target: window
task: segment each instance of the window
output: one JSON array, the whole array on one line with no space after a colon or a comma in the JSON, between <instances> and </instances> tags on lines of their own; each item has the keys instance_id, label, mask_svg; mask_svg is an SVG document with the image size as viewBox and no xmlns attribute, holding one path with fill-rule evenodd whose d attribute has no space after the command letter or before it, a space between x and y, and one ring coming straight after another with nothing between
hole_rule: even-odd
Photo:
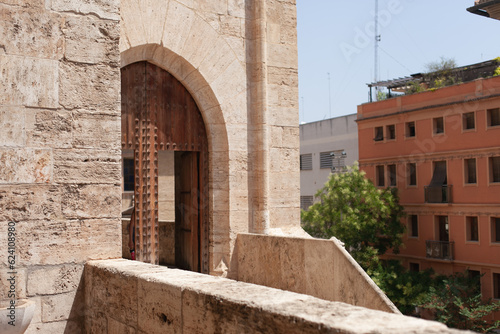
<instances>
[{"instance_id":1,"label":"window","mask_svg":"<svg viewBox=\"0 0 500 334\"><path fill-rule=\"evenodd\" d=\"M327 168L331 169L332 165L332 158L330 154L330 152L321 152L320 155L320 168L322 169Z\"/></svg>"},{"instance_id":2,"label":"window","mask_svg":"<svg viewBox=\"0 0 500 334\"><path fill-rule=\"evenodd\" d=\"M494 218L491 218L491 241L494 243L500 243L500 218L496 217L492 217Z\"/></svg>"},{"instance_id":3,"label":"window","mask_svg":"<svg viewBox=\"0 0 500 334\"><path fill-rule=\"evenodd\" d=\"M123 158L123 180L124 186L123 190L126 191L134 191L134 159L128 158Z\"/></svg>"},{"instance_id":4,"label":"window","mask_svg":"<svg viewBox=\"0 0 500 334\"><path fill-rule=\"evenodd\" d=\"M408 229L410 233L410 237L417 238L419 234L418 223L418 216L416 215L409 215L408 218Z\"/></svg>"},{"instance_id":5,"label":"window","mask_svg":"<svg viewBox=\"0 0 500 334\"><path fill-rule=\"evenodd\" d=\"M416 163L408 163L407 166L407 180L408 186L416 186L417 184L416 167Z\"/></svg>"},{"instance_id":6,"label":"window","mask_svg":"<svg viewBox=\"0 0 500 334\"><path fill-rule=\"evenodd\" d=\"M300 155L300 170L312 170L312 153L308 153L310 154L306 154Z\"/></svg>"},{"instance_id":7,"label":"window","mask_svg":"<svg viewBox=\"0 0 500 334\"><path fill-rule=\"evenodd\" d=\"M375 132L374 141L382 141L384 139L383 132L383 127L379 126L381 127L376 127L374 128Z\"/></svg>"},{"instance_id":8,"label":"window","mask_svg":"<svg viewBox=\"0 0 500 334\"><path fill-rule=\"evenodd\" d=\"M487 110L487 112L488 126L492 127L495 126L499 126L500 124L500 109L498 108L494 108L496 109L491 109Z\"/></svg>"},{"instance_id":9,"label":"window","mask_svg":"<svg viewBox=\"0 0 500 334\"><path fill-rule=\"evenodd\" d=\"M496 273L493 273L493 291L494 289L493 298L496 299L500 299L500 274Z\"/></svg>"},{"instance_id":10,"label":"window","mask_svg":"<svg viewBox=\"0 0 500 334\"><path fill-rule=\"evenodd\" d=\"M478 217L476 216L467 216L466 219L466 235L467 241L479 241L478 221Z\"/></svg>"},{"instance_id":11,"label":"window","mask_svg":"<svg viewBox=\"0 0 500 334\"><path fill-rule=\"evenodd\" d=\"M405 132L406 137L414 137L416 136L416 132L415 123L414 121L410 122L407 122L406 125L406 134Z\"/></svg>"},{"instance_id":12,"label":"window","mask_svg":"<svg viewBox=\"0 0 500 334\"><path fill-rule=\"evenodd\" d=\"M302 210L308 210L309 208L313 203L313 196L300 196L300 205Z\"/></svg>"},{"instance_id":13,"label":"window","mask_svg":"<svg viewBox=\"0 0 500 334\"><path fill-rule=\"evenodd\" d=\"M396 176L397 176L396 169L396 165L392 164L394 165L389 165L387 166L388 176L388 180L389 186L395 187L397 185Z\"/></svg>"},{"instance_id":14,"label":"window","mask_svg":"<svg viewBox=\"0 0 500 334\"><path fill-rule=\"evenodd\" d=\"M433 118L433 128L434 134L439 134L444 133L444 119L443 117Z\"/></svg>"},{"instance_id":15,"label":"window","mask_svg":"<svg viewBox=\"0 0 500 334\"><path fill-rule=\"evenodd\" d=\"M475 117L474 112L463 113L463 130L468 130L475 129Z\"/></svg>"},{"instance_id":16,"label":"window","mask_svg":"<svg viewBox=\"0 0 500 334\"><path fill-rule=\"evenodd\" d=\"M476 167L476 161L475 157L470 159L465 159L464 162L464 169L465 183L468 184L474 184L477 182Z\"/></svg>"},{"instance_id":17,"label":"window","mask_svg":"<svg viewBox=\"0 0 500 334\"><path fill-rule=\"evenodd\" d=\"M409 265L409 271L412 272L419 272L420 270L420 268L419 263L414 263L410 262Z\"/></svg>"},{"instance_id":18,"label":"window","mask_svg":"<svg viewBox=\"0 0 500 334\"><path fill-rule=\"evenodd\" d=\"M394 140L396 137L395 129L395 125L387 125L386 128L386 136L388 140Z\"/></svg>"},{"instance_id":19,"label":"window","mask_svg":"<svg viewBox=\"0 0 500 334\"><path fill-rule=\"evenodd\" d=\"M384 167L383 165L378 165L380 166L376 166L376 185L380 187L384 187L385 186Z\"/></svg>"},{"instance_id":20,"label":"window","mask_svg":"<svg viewBox=\"0 0 500 334\"><path fill-rule=\"evenodd\" d=\"M490 172L490 182L494 183L499 182L500 182L500 157L491 157L489 158Z\"/></svg>"},{"instance_id":21,"label":"window","mask_svg":"<svg viewBox=\"0 0 500 334\"><path fill-rule=\"evenodd\" d=\"M476 270L467 269L466 272L469 280L475 284L475 287L476 293L480 293L481 291L481 275L480 271Z\"/></svg>"}]
</instances>

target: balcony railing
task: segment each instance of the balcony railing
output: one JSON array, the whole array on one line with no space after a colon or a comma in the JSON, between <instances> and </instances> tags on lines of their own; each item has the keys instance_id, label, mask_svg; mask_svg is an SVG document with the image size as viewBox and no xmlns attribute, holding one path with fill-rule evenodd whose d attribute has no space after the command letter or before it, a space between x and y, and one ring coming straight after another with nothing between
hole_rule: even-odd
<instances>
[{"instance_id":1,"label":"balcony railing","mask_svg":"<svg viewBox=\"0 0 500 334\"><path fill-rule=\"evenodd\" d=\"M426 240L426 254L427 258L431 258L447 260L454 260L454 242L440 241Z\"/></svg>"},{"instance_id":2,"label":"balcony railing","mask_svg":"<svg viewBox=\"0 0 500 334\"><path fill-rule=\"evenodd\" d=\"M426 186L425 189L425 202L428 203L451 203L451 190L452 186L450 185L444 185L442 186Z\"/></svg>"}]
</instances>

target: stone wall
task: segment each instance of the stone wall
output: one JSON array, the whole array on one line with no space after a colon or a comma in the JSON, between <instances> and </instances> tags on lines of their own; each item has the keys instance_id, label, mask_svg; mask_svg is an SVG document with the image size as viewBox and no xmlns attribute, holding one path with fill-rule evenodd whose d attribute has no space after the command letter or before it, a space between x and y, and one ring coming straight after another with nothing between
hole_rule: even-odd
<instances>
[{"instance_id":1,"label":"stone wall","mask_svg":"<svg viewBox=\"0 0 500 334\"><path fill-rule=\"evenodd\" d=\"M85 268L85 295L86 307L89 311L86 315L86 332L94 334L107 333L111 334L134 333L188 333L192 334L229 333L339 333L350 334L354 333L393 334L408 333L421 334L473 333L448 329L444 324L354 306L342 303L327 301L301 294L185 271L125 260L90 261Z\"/></svg>"},{"instance_id":2,"label":"stone wall","mask_svg":"<svg viewBox=\"0 0 500 334\"><path fill-rule=\"evenodd\" d=\"M239 234L237 239L236 252L238 260L238 273L237 280L305 294L327 300L343 302L349 304L387 312L400 313L395 306L370 278L338 241L309 238L270 236L250 234Z\"/></svg>"},{"instance_id":3,"label":"stone wall","mask_svg":"<svg viewBox=\"0 0 500 334\"><path fill-rule=\"evenodd\" d=\"M120 90L118 41L119 37L119 0L92 1L42 0L0 0L0 123L2 127L0 134L0 298L7 298L8 258L8 222L15 222L15 262L16 298L27 297L36 302L37 311L27 333L79 333L83 323L83 288L81 281L84 263L88 260L119 257L121 253L120 226L120 120L119 97Z\"/></svg>"}]
</instances>

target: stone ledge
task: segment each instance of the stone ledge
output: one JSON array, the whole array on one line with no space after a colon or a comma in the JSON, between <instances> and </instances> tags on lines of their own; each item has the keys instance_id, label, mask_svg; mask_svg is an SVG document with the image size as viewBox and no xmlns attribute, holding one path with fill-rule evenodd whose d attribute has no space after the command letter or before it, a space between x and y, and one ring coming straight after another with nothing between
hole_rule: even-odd
<instances>
[{"instance_id":1,"label":"stone ledge","mask_svg":"<svg viewBox=\"0 0 500 334\"><path fill-rule=\"evenodd\" d=\"M459 333L466 332L449 329L442 324L385 312L371 310L338 302L331 302L305 295L227 279L121 259L92 261L88 262L85 269L86 307L86 330L91 332L95 328L100 333L108 333L113 329L101 327L112 322L116 325L150 333L177 332L201 333L234 332L256 333L260 332L289 333Z\"/></svg>"}]
</instances>

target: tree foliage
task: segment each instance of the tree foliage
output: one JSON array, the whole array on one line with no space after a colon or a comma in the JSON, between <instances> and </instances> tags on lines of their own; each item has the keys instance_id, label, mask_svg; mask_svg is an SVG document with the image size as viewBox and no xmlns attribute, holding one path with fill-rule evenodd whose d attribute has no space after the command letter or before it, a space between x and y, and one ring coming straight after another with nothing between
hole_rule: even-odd
<instances>
[{"instance_id":1,"label":"tree foliage","mask_svg":"<svg viewBox=\"0 0 500 334\"><path fill-rule=\"evenodd\" d=\"M440 276L436 278L436 282L430 287L430 292L426 297L421 306L434 312L436 320L441 322L450 327L461 329L467 329L479 332L486 332L500 328L500 321L488 321L486 317L494 312L500 311L500 303L491 300L483 301L480 289L480 276L471 276L468 270L463 273L456 273L450 276Z\"/></svg>"},{"instance_id":2,"label":"tree foliage","mask_svg":"<svg viewBox=\"0 0 500 334\"><path fill-rule=\"evenodd\" d=\"M353 257L365 270L369 267L378 265L379 256L391 249L395 252L399 251L405 227L400 221L404 214L403 207L399 205L399 200L395 189L377 189L372 182L365 177L365 173L355 164L344 173L332 174L324 187L317 192L316 197L318 201L310 207L308 211L302 211L302 220L304 229L314 237L327 238L334 236L342 241Z\"/></svg>"},{"instance_id":3,"label":"tree foliage","mask_svg":"<svg viewBox=\"0 0 500 334\"><path fill-rule=\"evenodd\" d=\"M373 280L384 292L387 296L404 315L416 315L416 307L425 301L429 292L429 288L433 283L433 272L431 269L415 272L409 271L403 266L399 260L390 260L386 261L381 261L378 266L370 268L367 272Z\"/></svg>"}]
</instances>

